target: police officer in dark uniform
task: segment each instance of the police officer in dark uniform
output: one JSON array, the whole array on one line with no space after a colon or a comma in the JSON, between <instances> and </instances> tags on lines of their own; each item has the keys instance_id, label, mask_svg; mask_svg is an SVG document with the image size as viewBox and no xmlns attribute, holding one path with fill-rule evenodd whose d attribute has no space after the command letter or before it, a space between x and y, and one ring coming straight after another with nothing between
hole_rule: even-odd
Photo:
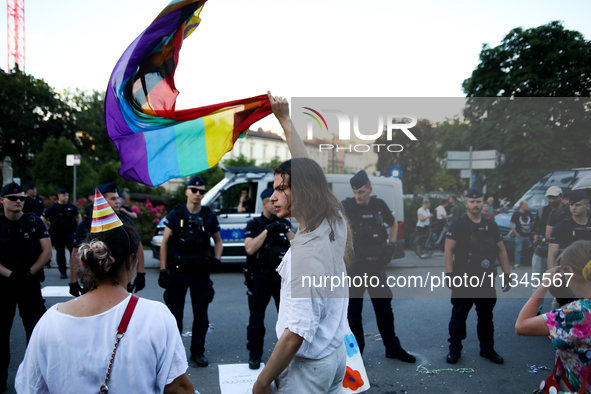
<instances>
[{"instance_id":1,"label":"police officer in dark uniform","mask_svg":"<svg viewBox=\"0 0 591 394\"><path fill-rule=\"evenodd\" d=\"M451 364L456 364L461 356L462 342L466 337L466 320L473 305L475 305L478 316L477 332L480 343L480 355L497 364L501 364L505 361L494 349L494 335L493 310L496 304L496 291L494 287L494 280L490 281L489 273L496 275L495 261L498 256L503 271L506 277L510 274L509 261L498 226L493 220L484 218L481 214L483 207L483 195L477 188L471 188L466 195L465 204L468 212L454 221L447 232L444 257L446 271L447 275L446 282L452 290L451 301L453 306L449 327L449 353L445 361ZM467 277L476 276L480 279L484 273L486 280L481 286L471 287L470 280L459 283ZM504 293L511 288L508 279L503 289Z\"/></svg>"},{"instance_id":2,"label":"police officer in dark uniform","mask_svg":"<svg viewBox=\"0 0 591 394\"><path fill-rule=\"evenodd\" d=\"M61 188L58 191L58 202L50 206L43 214L42 218L46 225L50 230L52 244L55 246L57 263L60 274L60 278L67 279L66 268L66 262L65 249L67 248L70 253L72 252L72 247L77 227L81 221L81 217L76 206L68 201L69 195L67 189Z\"/></svg>"},{"instance_id":3,"label":"police officer in dark uniform","mask_svg":"<svg viewBox=\"0 0 591 394\"><path fill-rule=\"evenodd\" d=\"M4 215L0 215L0 249L2 253L0 262L0 392L6 391L7 372L10 361L9 345L10 341L10 333L17 304L25 330L27 343L36 324L46 310L41 292L40 281L44 280L43 266L51 257L51 244L46 227L41 219L32 213L23 213L23 209L25 198L22 188L16 183L9 183L1 189L0 198L4 208Z\"/></svg>"},{"instance_id":4,"label":"police officer in dark uniform","mask_svg":"<svg viewBox=\"0 0 591 394\"><path fill-rule=\"evenodd\" d=\"M191 300L194 319L192 328L191 353L190 359L199 367L205 367L209 364L204 354L205 339L209 324L208 317L208 305L212 302L214 295L213 283L210 279L209 270L220 262L223 247L219 231L220 227L215 213L208 207L200 205L205 192L205 182L198 176L194 176L189 180L185 193L188 203L184 206L178 206L168 214L160 252L160 275L157 283L165 289L164 296L164 301L176 319L179 330L182 334L184 305L187 289L191 290ZM210 253L210 235L215 243L213 257Z\"/></svg>"},{"instance_id":5,"label":"police officer in dark uniform","mask_svg":"<svg viewBox=\"0 0 591 394\"><path fill-rule=\"evenodd\" d=\"M45 206L43 201L37 194L36 188L34 184L28 184L26 188L26 194L27 194L24 205L23 210L24 213L33 213L40 218L45 210Z\"/></svg>"},{"instance_id":6,"label":"police officer in dark uniform","mask_svg":"<svg viewBox=\"0 0 591 394\"><path fill-rule=\"evenodd\" d=\"M371 183L365 171L361 169L350 181L355 198L348 198L342 202L353 233L353 243L355 262L348 270L349 277L362 276L366 274L370 276L377 276L382 284L386 284L385 266L390 262L395 251L394 243L397 237L398 224L387 205L383 200L371 195L372 191ZM403 349L394 329L394 317L391 304L392 294L389 287L369 287L367 289L375 311L377 324L386 350L386 357L397 359L409 363L414 363L417 359ZM349 324L362 354L365 345L362 321L363 296L367 288L351 286L348 313ZM385 225L390 227L389 236Z\"/></svg>"},{"instance_id":7,"label":"police officer in dark uniform","mask_svg":"<svg viewBox=\"0 0 591 394\"><path fill-rule=\"evenodd\" d=\"M79 262L77 258L78 247L84 242L91 229L92 221L92 212L90 216L86 215L77 228L70 261L70 277L69 290L70 294L76 297L85 292L80 286L77 279L77 273ZM120 200L117 191L116 183L112 182L98 186L97 189L103 196L109 205L117 215L122 222L135 228L133 221L124 214L120 212ZM140 244L137 256L138 260L137 274L135 280L127 284L127 290L131 293L141 291L145 286L144 253L142 245Z\"/></svg>"},{"instance_id":8,"label":"police officer in dark uniform","mask_svg":"<svg viewBox=\"0 0 591 394\"><path fill-rule=\"evenodd\" d=\"M291 230L291 223L286 219L277 218L275 206L269 200L275 189L270 187L264 190L260 195L263 205L263 212L261 216L249 221L246 226L244 243L247 254L247 267L245 271L250 318L247 330L247 348L250 352L249 369L259 369L263 350L265 330L264 323L265 312L271 298L274 298L277 309L279 309L281 278L276 270L290 245L289 241L295 236Z\"/></svg>"}]
</instances>

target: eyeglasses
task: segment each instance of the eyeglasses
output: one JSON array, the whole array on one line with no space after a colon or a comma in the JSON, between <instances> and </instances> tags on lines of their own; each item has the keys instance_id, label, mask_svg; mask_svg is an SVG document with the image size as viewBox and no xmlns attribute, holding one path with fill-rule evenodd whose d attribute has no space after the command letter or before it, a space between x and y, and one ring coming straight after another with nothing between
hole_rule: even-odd
<instances>
[{"instance_id":1,"label":"eyeglasses","mask_svg":"<svg viewBox=\"0 0 591 394\"><path fill-rule=\"evenodd\" d=\"M4 197L13 202L16 202L18 200L22 202L24 202L26 198L25 196L5 196L7 197Z\"/></svg>"},{"instance_id":2,"label":"eyeglasses","mask_svg":"<svg viewBox=\"0 0 591 394\"><path fill-rule=\"evenodd\" d=\"M188 188L193 194L200 193L198 194L204 195L206 194L206 190L197 188Z\"/></svg>"}]
</instances>

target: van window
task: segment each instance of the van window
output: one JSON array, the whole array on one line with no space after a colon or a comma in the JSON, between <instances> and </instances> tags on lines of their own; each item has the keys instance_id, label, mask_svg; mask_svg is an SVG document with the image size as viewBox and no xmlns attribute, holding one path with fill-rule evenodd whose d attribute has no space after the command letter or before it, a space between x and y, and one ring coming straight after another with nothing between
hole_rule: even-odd
<instances>
[{"instance_id":1,"label":"van window","mask_svg":"<svg viewBox=\"0 0 591 394\"><path fill-rule=\"evenodd\" d=\"M255 213L256 201L258 195L257 190L257 183L240 183L234 185L223 192L215 201L213 205L218 209L220 214L237 214L242 190L246 188L248 189L250 199L252 202L251 208L243 213Z\"/></svg>"},{"instance_id":2,"label":"van window","mask_svg":"<svg viewBox=\"0 0 591 394\"><path fill-rule=\"evenodd\" d=\"M540 208L546 206L548 203L547 197L545 195L545 190L532 190L525 194L521 199L517 201L513 207L514 210L519 210L519 205L520 201L524 200L528 202L528 211L536 211Z\"/></svg>"}]
</instances>

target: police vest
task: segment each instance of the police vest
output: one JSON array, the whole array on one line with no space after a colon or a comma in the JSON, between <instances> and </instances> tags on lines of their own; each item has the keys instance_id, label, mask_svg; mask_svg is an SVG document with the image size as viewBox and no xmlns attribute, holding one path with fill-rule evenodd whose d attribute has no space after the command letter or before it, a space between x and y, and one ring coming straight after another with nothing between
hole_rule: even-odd
<instances>
[{"instance_id":1,"label":"police vest","mask_svg":"<svg viewBox=\"0 0 591 394\"><path fill-rule=\"evenodd\" d=\"M23 213L22 217L16 221L9 220L4 215L0 216L0 249L3 255L2 260L2 265L11 270L23 267L28 268L33 265L41 253L41 247L39 240L42 234L38 234L35 227L36 221L36 215L32 213Z\"/></svg>"},{"instance_id":2,"label":"police vest","mask_svg":"<svg viewBox=\"0 0 591 394\"><path fill-rule=\"evenodd\" d=\"M67 233L71 233L76 231L77 225L76 215L73 208L72 209L71 204L61 204L57 203L56 211L54 215L52 215L50 223L52 230Z\"/></svg>"},{"instance_id":3,"label":"police vest","mask_svg":"<svg viewBox=\"0 0 591 394\"><path fill-rule=\"evenodd\" d=\"M498 254L498 248L496 244L493 229L493 221L483 217L480 223L476 224L471 221L465 213L460 219L464 226L468 226L470 230L468 240L461 242L468 243L468 250L455 254L454 264L459 263L457 264L471 272L480 271L492 271Z\"/></svg>"},{"instance_id":4,"label":"police vest","mask_svg":"<svg viewBox=\"0 0 591 394\"><path fill-rule=\"evenodd\" d=\"M369 204L367 206L369 209L360 210L357 204L353 198L347 198L345 201L345 209L350 222L351 228L353 232L353 240L355 246L374 246L386 243L388 240L387 230L383 218L383 214L375 205L377 201L377 196L371 196Z\"/></svg>"},{"instance_id":5,"label":"police vest","mask_svg":"<svg viewBox=\"0 0 591 394\"><path fill-rule=\"evenodd\" d=\"M174 210L179 220L179 225L169 238L169 246L176 249L178 256L177 262L179 267L186 269L197 268L206 264L209 258L210 235L205 229L205 223L211 211L209 207L203 206L200 216L194 217L189 217L186 213L185 206L177 206Z\"/></svg>"},{"instance_id":6,"label":"police vest","mask_svg":"<svg viewBox=\"0 0 591 394\"><path fill-rule=\"evenodd\" d=\"M257 270L273 272L279 265L290 246L289 240L287 237L286 231L269 231L263 245L259 249L254 255L247 255L247 265L251 268ZM266 226L263 217L258 217L253 219L258 226L259 234L264 230Z\"/></svg>"}]
</instances>

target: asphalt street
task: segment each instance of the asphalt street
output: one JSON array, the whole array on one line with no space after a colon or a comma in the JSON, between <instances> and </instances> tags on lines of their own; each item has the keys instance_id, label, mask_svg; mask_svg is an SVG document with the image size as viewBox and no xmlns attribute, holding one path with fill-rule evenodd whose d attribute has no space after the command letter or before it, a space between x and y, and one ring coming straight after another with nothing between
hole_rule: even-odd
<instances>
[{"instance_id":1,"label":"asphalt street","mask_svg":"<svg viewBox=\"0 0 591 394\"><path fill-rule=\"evenodd\" d=\"M541 370L534 374L528 366L545 366L552 369L554 362L554 352L549 338L535 337L518 337L514 330L516 317L532 290L526 289L515 289L499 297L495 310L495 349L505 360L504 365L497 365L479 356L479 347L476 332L476 312L472 310L468 319L468 337L465 341L461 359L455 366L444 362L448 349L448 324L451 312L450 291L444 287L432 292L428 298L407 288L395 288L393 304L396 331L404 348L418 358L415 365L385 358L385 351L379 335L370 298L365 300L363 315L366 340L364 360L371 386L369 393L395 394L408 393L532 393L551 371ZM188 374L199 394L220 394L218 364L248 363L248 352L246 348L246 328L248 320L247 296L241 267L229 266L211 275L216 293L209 310L211 327L206 340L206 354L211 364L206 368L198 368L190 364ZM421 260L408 253L406 258L392 262L387 271L390 276L440 276L444 270L442 254L437 254L426 260ZM13 387L14 377L25 352L25 336L22 324L17 312L11 334L11 360L8 385ZM147 252L147 287L137 295L162 302L163 289L157 287L158 263ZM277 313L271 302L268 308L265 323L267 329L263 362L267 360L276 342L275 327ZM46 279L42 286L62 286L67 289L67 279L60 279L53 258L53 267L46 270ZM192 320L189 295L187 295L183 333L190 332ZM68 297L46 297L46 307L66 301ZM520 275L529 271L531 267L522 267L517 271ZM188 352L191 338L182 337ZM550 300L546 299L544 305L549 308ZM10 387L7 393L15 393Z\"/></svg>"}]
</instances>

